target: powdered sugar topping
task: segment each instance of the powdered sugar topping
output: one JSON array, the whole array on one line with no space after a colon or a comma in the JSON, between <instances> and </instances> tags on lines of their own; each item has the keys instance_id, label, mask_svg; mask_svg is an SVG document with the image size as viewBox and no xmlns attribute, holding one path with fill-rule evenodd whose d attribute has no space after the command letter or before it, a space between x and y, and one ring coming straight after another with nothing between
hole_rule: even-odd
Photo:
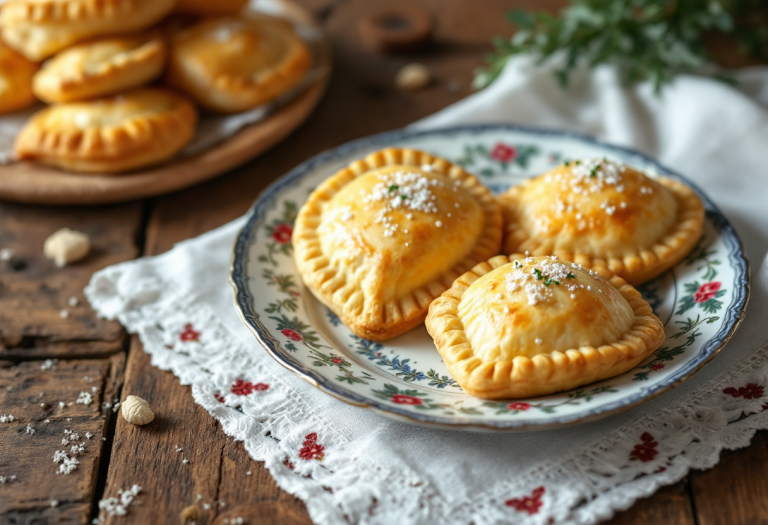
<instances>
[{"instance_id":1,"label":"powdered sugar topping","mask_svg":"<svg viewBox=\"0 0 768 525\"><path fill-rule=\"evenodd\" d=\"M379 175L379 181L368 194L363 189L362 194L364 203L381 202L383 206L374 222L383 224L385 229L384 236L391 237L399 230L398 225L393 222L389 214L396 210L409 210L405 217L411 221L413 216L412 211L416 211L433 214L437 213L436 197L431 188L445 185L440 180L426 177L423 174L401 170L392 173ZM438 228L442 226L442 221L436 220L434 225Z\"/></svg>"},{"instance_id":2,"label":"powdered sugar topping","mask_svg":"<svg viewBox=\"0 0 768 525\"><path fill-rule=\"evenodd\" d=\"M576 269L579 265L558 262L555 256L536 261L529 257L522 261L514 261L512 271L505 275L507 293L514 293L522 288L527 296L528 304L534 306L544 302L553 297L553 287L563 285L568 281L575 281L576 277L572 270ZM568 283L567 287L578 286L574 283Z\"/></svg>"}]
</instances>

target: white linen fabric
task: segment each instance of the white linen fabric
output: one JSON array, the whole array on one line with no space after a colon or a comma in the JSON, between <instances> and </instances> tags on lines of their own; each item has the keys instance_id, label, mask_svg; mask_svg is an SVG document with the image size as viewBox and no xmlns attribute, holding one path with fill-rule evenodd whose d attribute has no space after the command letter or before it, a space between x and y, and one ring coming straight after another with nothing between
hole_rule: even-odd
<instances>
[{"instance_id":1,"label":"white linen fabric","mask_svg":"<svg viewBox=\"0 0 768 525\"><path fill-rule=\"evenodd\" d=\"M96 310L105 317L118 319L131 331L139 334L156 367L174 372L182 383L191 385L194 399L220 421L225 432L244 442L251 457L264 462L280 487L306 501L311 518L319 524L417 524L450 523L582 524L599 522L663 486L681 479L692 468L708 468L717 463L721 449L747 446L755 429L768 427L768 332L763 328L768 311L768 263L753 275L752 296L744 325L717 359L685 384L632 411L596 422L559 430L522 434L485 434L437 430L393 421L333 399L281 368L259 345L237 316L228 279L231 248L243 218L179 245L166 254L117 265L96 273L85 292ZM717 203L739 231L751 261L763 261L768 247L767 177L764 158L768 124L768 69L741 71L739 89L707 78L683 76L657 96L650 85L623 86L613 67L578 72L568 91L561 90L547 69L536 68L525 56L510 62L500 78L488 88L419 123L418 128L485 122L510 122L586 132L612 142L640 149L694 180Z\"/></svg>"}]
</instances>

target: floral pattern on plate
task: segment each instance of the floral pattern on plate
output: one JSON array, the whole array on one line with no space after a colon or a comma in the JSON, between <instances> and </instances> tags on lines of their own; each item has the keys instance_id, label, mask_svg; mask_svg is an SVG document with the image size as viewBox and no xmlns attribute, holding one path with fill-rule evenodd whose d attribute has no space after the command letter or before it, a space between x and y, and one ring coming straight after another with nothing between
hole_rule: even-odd
<instances>
[{"instance_id":1,"label":"floral pattern on plate","mask_svg":"<svg viewBox=\"0 0 768 525\"><path fill-rule=\"evenodd\" d=\"M491 124L430 131L399 131L361 139L311 159L266 190L251 210L250 219L236 241L232 273L237 305L245 321L265 347L280 363L335 397L408 421L454 428L502 430L550 428L604 416L632 407L677 384L713 357L739 324L746 301L748 277L740 242L725 218L703 195L707 212L703 237L691 254L673 269L640 289L666 327L667 339L663 347L635 369L619 376L572 391L534 399L488 401L466 395L448 372L423 326L383 343L368 341L352 334L337 317L303 288L293 262L290 238L297 208L311 190L342 166L375 150L390 146L419 148L462 164L497 193L524 179L543 172L565 159L604 156L622 161L648 173L681 178L645 156L579 135Z\"/></svg>"}]
</instances>

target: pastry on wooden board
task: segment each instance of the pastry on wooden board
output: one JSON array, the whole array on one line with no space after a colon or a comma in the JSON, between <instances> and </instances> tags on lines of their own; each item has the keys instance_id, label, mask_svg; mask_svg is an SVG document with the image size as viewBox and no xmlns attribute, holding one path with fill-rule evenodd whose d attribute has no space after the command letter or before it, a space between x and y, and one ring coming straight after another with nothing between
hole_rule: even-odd
<instances>
[{"instance_id":1,"label":"pastry on wooden board","mask_svg":"<svg viewBox=\"0 0 768 525\"><path fill-rule=\"evenodd\" d=\"M509 256L497 256L477 266L457 279L451 287L431 304L425 324L451 374L468 394L487 399L531 397L563 391L621 374L638 365L660 347L665 338L663 325L637 290L605 268L589 269L555 257L528 257L516 254Z\"/></svg>"},{"instance_id":2,"label":"pastry on wooden board","mask_svg":"<svg viewBox=\"0 0 768 525\"><path fill-rule=\"evenodd\" d=\"M166 61L166 45L159 36L141 35L105 38L76 45L66 49L47 61L35 76L33 82L33 89L37 97L46 102L67 102L88 99L113 94L146 84L161 74Z\"/></svg>"},{"instance_id":3,"label":"pastry on wooden board","mask_svg":"<svg viewBox=\"0 0 768 525\"><path fill-rule=\"evenodd\" d=\"M154 88L142 88L119 95L86 101L55 104L35 113L16 139L16 154L20 159L32 160L76 172L91 173L117 173L132 170L166 160L179 151L193 137L197 116L196 108L186 97L166 89Z\"/></svg>"},{"instance_id":4,"label":"pastry on wooden board","mask_svg":"<svg viewBox=\"0 0 768 525\"><path fill-rule=\"evenodd\" d=\"M274 99L299 83L311 65L311 54L305 42L295 34L290 24L284 20L256 14L248 14L237 17L218 17L209 19L171 34L168 72L166 79L168 84L185 92L204 108L214 111L228 113L244 111Z\"/></svg>"},{"instance_id":5,"label":"pastry on wooden board","mask_svg":"<svg viewBox=\"0 0 768 525\"><path fill-rule=\"evenodd\" d=\"M147 28L164 18L173 8L175 0L7 0L0 11L0 23L3 40L31 60L40 61L76 43L99 36L125 34L136 32Z\"/></svg>"},{"instance_id":6,"label":"pastry on wooden board","mask_svg":"<svg viewBox=\"0 0 768 525\"><path fill-rule=\"evenodd\" d=\"M32 79L40 66L36 63L29 60L16 51L0 41L0 114L16 111L32 105L36 100L32 90Z\"/></svg>"},{"instance_id":7,"label":"pastry on wooden board","mask_svg":"<svg viewBox=\"0 0 768 525\"><path fill-rule=\"evenodd\" d=\"M488 189L462 168L443 159L417 150L390 148L373 153L343 168L320 185L299 211L293 234L294 254L299 273L310 291L333 311L357 336L371 340L385 340L399 335L423 322L431 301L448 288L457 277L476 264L498 253L501 240L501 213L498 204Z\"/></svg>"},{"instance_id":8,"label":"pastry on wooden board","mask_svg":"<svg viewBox=\"0 0 768 525\"><path fill-rule=\"evenodd\" d=\"M630 167L605 159L572 160L546 173L515 186L499 197L504 212L505 224L504 253L528 253L532 255L552 255L590 267L604 266L634 285L648 281L672 267L689 253L701 236L704 217L703 204L693 190L678 181L663 177L650 177Z\"/></svg>"}]
</instances>

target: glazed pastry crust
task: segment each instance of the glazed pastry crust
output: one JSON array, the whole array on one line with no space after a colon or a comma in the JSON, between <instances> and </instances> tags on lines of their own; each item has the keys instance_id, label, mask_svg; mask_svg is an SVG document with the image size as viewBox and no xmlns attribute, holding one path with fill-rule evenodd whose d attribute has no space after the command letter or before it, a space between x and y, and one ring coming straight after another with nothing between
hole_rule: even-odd
<instances>
[{"instance_id":1,"label":"glazed pastry crust","mask_svg":"<svg viewBox=\"0 0 768 525\"><path fill-rule=\"evenodd\" d=\"M594 193L574 194L559 183L558 175L563 174L568 185L568 168L562 167L513 187L500 197L505 223L504 253L527 253L531 255L551 255L589 267L604 266L635 286L649 281L676 265L689 253L701 236L704 218L703 204L694 191L682 183L665 177L650 178L628 167L620 186L628 186L619 192L609 185Z\"/></svg>"},{"instance_id":2,"label":"glazed pastry crust","mask_svg":"<svg viewBox=\"0 0 768 525\"><path fill-rule=\"evenodd\" d=\"M81 100L118 93L147 83L161 74L166 58L166 46L162 39L143 36L130 36L104 39L74 46L63 51L45 63L42 69L34 76L33 87L36 96L46 102L67 102Z\"/></svg>"},{"instance_id":3,"label":"glazed pastry crust","mask_svg":"<svg viewBox=\"0 0 768 525\"><path fill-rule=\"evenodd\" d=\"M186 98L171 91L154 88L144 88L113 97L87 101L52 105L36 113L17 137L16 150L18 158L33 160L72 171L87 173L118 173L146 166L169 158L189 142L193 136L197 115L195 108Z\"/></svg>"},{"instance_id":4,"label":"glazed pastry crust","mask_svg":"<svg viewBox=\"0 0 768 525\"><path fill-rule=\"evenodd\" d=\"M308 289L337 315L357 336L371 340L387 340L423 323L430 303L452 284L454 279L478 262L498 253L501 240L501 212L493 195L472 176L458 166L424 152L408 149L389 148L369 155L341 170L321 184L311 195L299 212L293 234L293 242L298 270ZM370 195L370 185L385 174L391 174L401 168L435 180L433 190L437 196L435 213L395 211L382 223L374 219L381 207L378 203L366 202L360 190Z\"/></svg>"},{"instance_id":5,"label":"glazed pastry crust","mask_svg":"<svg viewBox=\"0 0 768 525\"><path fill-rule=\"evenodd\" d=\"M214 1L208 0L177 0L174 11L179 13L197 15L212 15L235 14L239 12L248 4L248 0L218 0Z\"/></svg>"},{"instance_id":6,"label":"glazed pastry crust","mask_svg":"<svg viewBox=\"0 0 768 525\"><path fill-rule=\"evenodd\" d=\"M571 310L573 323L580 323L573 334L569 334L569 325L555 320L557 306L548 305L533 312L512 302L508 303L512 308L501 326L512 327L513 334L509 337L494 333L494 327L480 341L492 341L498 347L494 353L486 348L474 348L471 342L485 326L465 326L462 316L470 319L470 325L484 322L471 319L472 311L462 301L470 288L477 281L496 269L507 266L514 260L524 260L524 255L514 254L510 256L498 256L478 265L455 281L451 288L430 305L426 326L451 374L468 394L487 399L533 397L567 390L621 374L637 366L661 346L665 337L663 326L636 289L605 268L594 268L599 286L614 287L625 301L611 299L594 313L589 307L597 306L594 291L578 290ZM585 334L596 343L559 347L548 347L543 341L541 353L532 352L530 341L526 342L526 332L531 330L543 335L560 334L554 337L562 341L577 340ZM564 283L554 288L561 293L567 293ZM605 315L617 310L616 321ZM630 309L629 319L620 311Z\"/></svg>"},{"instance_id":7,"label":"glazed pastry crust","mask_svg":"<svg viewBox=\"0 0 768 525\"><path fill-rule=\"evenodd\" d=\"M166 16L174 7L174 0L8 0L0 11L0 23L2 27L2 38L10 45L32 60L40 61L75 43L94 37L106 35L126 34L145 29Z\"/></svg>"},{"instance_id":8,"label":"glazed pastry crust","mask_svg":"<svg viewBox=\"0 0 768 525\"><path fill-rule=\"evenodd\" d=\"M16 111L31 105L35 102L35 97L32 91L32 78L39 68L39 64L32 62L14 50L0 42L0 114Z\"/></svg>"},{"instance_id":9,"label":"glazed pastry crust","mask_svg":"<svg viewBox=\"0 0 768 525\"><path fill-rule=\"evenodd\" d=\"M280 19L254 14L245 14L238 17L222 17L206 20L173 35L170 44L170 55L167 83L184 91L197 101L201 106L214 111L229 113L243 111L274 99L295 85L301 80L311 64L311 54L307 46L294 32L289 23Z\"/></svg>"}]
</instances>

